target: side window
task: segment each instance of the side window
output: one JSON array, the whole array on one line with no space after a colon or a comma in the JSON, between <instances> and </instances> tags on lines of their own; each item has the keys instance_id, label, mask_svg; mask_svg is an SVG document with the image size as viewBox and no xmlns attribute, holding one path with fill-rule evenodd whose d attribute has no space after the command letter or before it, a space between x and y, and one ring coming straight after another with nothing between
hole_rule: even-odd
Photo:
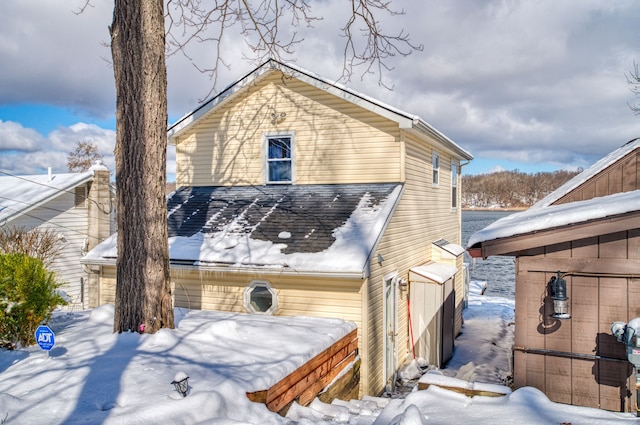
<instances>
[{"instance_id":1,"label":"side window","mask_svg":"<svg viewBox=\"0 0 640 425\"><path fill-rule=\"evenodd\" d=\"M278 309L278 303L277 294L268 282L262 281L254 281L245 289L244 296L244 307L248 312L256 314L272 314Z\"/></svg>"},{"instance_id":2,"label":"side window","mask_svg":"<svg viewBox=\"0 0 640 425\"><path fill-rule=\"evenodd\" d=\"M434 187L435 187L439 186L440 166L440 158L438 153L434 151L433 153L432 151L432 183Z\"/></svg>"},{"instance_id":3,"label":"side window","mask_svg":"<svg viewBox=\"0 0 640 425\"><path fill-rule=\"evenodd\" d=\"M291 184L294 180L294 166L293 162L294 158L294 138L292 134L286 135L268 135L265 142L266 148L266 183L278 183Z\"/></svg>"},{"instance_id":4,"label":"side window","mask_svg":"<svg viewBox=\"0 0 640 425\"><path fill-rule=\"evenodd\" d=\"M458 164L452 161L451 168L451 206L453 210L457 210L458 190Z\"/></svg>"},{"instance_id":5,"label":"side window","mask_svg":"<svg viewBox=\"0 0 640 425\"><path fill-rule=\"evenodd\" d=\"M87 186L85 185L81 185L83 186L79 186L75 187L75 208L87 208Z\"/></svg>"}]
</instances>

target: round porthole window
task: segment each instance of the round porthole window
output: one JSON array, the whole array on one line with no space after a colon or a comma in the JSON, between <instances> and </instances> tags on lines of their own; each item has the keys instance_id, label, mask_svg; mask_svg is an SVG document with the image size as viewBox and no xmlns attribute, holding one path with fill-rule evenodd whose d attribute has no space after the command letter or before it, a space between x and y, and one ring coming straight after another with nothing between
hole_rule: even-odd
<instances>
[{"instance_id":1,"label":"round porthole window","mask_svg":"<svg viewBox=\"0 0 640 425\"><path fill-rule=\"evenodd\" d=\"M277 296L275 291L268 282L260 281L254 281L245 289L244 296L244 306L246 310L252 313L263 314L271 314L276 311L278 307Z\"/></svg>"}]
</instances>

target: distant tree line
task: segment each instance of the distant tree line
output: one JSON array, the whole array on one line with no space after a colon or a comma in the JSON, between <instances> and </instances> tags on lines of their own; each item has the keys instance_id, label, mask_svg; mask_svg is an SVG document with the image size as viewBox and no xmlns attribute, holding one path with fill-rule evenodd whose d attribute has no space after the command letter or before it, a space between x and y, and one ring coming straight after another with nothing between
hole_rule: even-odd
<instances>
[{"instance_id":1,"label":"distant tree line","mask_svg":"<svg viewBox=\"0 0 640 425\"><path fill-rule=\"evenodd\" d=\"M563 170L551 172L525 173L517 170L496 172L488 174L462 175L462 208L526 208L538 201L576 175L581 171L569 171Z\"/></svg>"}]
</instances>

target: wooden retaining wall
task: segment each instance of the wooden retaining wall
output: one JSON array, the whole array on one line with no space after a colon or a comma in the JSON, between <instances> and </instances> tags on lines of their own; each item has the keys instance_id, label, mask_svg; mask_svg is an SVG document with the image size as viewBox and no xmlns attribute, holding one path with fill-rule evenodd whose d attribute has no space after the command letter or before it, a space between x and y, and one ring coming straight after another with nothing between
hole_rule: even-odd
<instances>
[{"instance_id":1,"label":"wooden retaining wall","mask_svg":"<svg viewBox=\"0 0 640 425\"><path fill-rule=\"evenodd\" d=\"M322 391L340 375L348 367L352 367L346 376L338 380L333 384L332 392L336 396L333 398L353 397L354 390L357 398L359 382L359 369L357 365L358 346L357 329L355 329L344 337L274 385L270 389L247 393L248 398L252 401L266 404L268 409L281 414L285 414L292 402L296 401L303 406L310 404L318 395ZM339 385L343 388L335 388Z\"/></svg>"}]
</instances>

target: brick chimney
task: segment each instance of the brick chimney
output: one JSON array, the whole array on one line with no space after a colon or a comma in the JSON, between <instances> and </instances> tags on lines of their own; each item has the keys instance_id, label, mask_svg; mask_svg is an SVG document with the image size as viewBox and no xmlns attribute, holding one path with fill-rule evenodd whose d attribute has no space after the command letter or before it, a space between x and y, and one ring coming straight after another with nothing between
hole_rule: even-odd
<instances>
[{"instance_id":1,"label":"brick chimney","mask_svg":"<svg viewBox=\"0 0 640 425\"><path fill-rule=\"evenodd\" d=\"M110 183L110 173L108 168L99 160L88 170L93 172L94 177L89 189L88 198L88 250L92 249L101 242L111 235L111 218L113 214L112 209L116 207L111 198Z\"/></svg>"}]
</instances>

